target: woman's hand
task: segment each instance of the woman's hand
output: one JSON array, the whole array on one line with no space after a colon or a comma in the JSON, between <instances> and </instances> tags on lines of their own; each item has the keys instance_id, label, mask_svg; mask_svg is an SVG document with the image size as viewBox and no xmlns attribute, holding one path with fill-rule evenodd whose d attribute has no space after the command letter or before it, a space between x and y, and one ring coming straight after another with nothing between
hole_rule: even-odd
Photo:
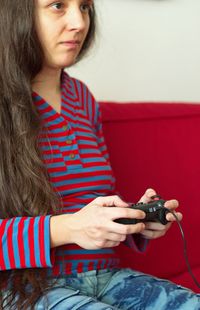
<instances>
[{"instance_id":1,"label":"woman's hand","mask_svg":"<svg viewBox=\"0 0 200 310\"><path fill-rule=\"evenodd\" d=\"M156 222L146 222L145 225L145 229L140 233L147 239L155 239L164 236L171 226L173 221L175 221L175 217L170 213L166 214L166 219L170 222L165 225L160 224L162 223ZM182 219L182 214L179 212L175 211L178 206L178 201L173 199L174 200L170 200L166 201L164 207L165 207L174 212L179 221L183 220ZM140 200L140 202L147 203L151 201L151 197L157 194L156 193L153 189L148 189Z\"/></svg>"},{"instance_id":2,"label":"woman's hand","mask_svg":"<svg viewBox=\"0 0 200 310\"><path fill-rule=\"evenodd\" d=\"M117 246L126 239L127 234L141 233L145 227L144 223L138 223L134 225L125 225L114 222L115 219L120 218L133 218L142 219L145 217L145 213L140 210L134 210L128 207L129 205L122 200L119 196L108 196L104 197L98 197L79 211L73 214L65 214L56 216L52 216L50 225L51 239L51 247L54 247L69 243L76 244L86 249L96 249L113 247Z\"/></svg>"},{"instance_id":3,"label":"woman's hand","mask_svg":"<svg viewBox=\"0 0 200 310\"><path fill-rule=\"evenodd\" d=\"M122 218L145 219L145 213L140 210L135 210L127 207L130 205L125 202L118 196L108 196L106 197L98 197L79 211L73 214L65 214L51 217L50 227L51 247L55 247L66 244L76 244L85 249L97 249L113 247L117 246L126 239L127 235L132 234L139 233L148 239L156 239L166 234L172 223L175 219L173 215L169 213L166 216L169 222L166 226L156 222L149 222L126 225L114 222L115 219ZM170 200L165 202L165 207L173 211L180 221L182 218L182 214L174 210L178 207L178 200ZM151 201L152 196L156 195L156 192L152 189L148 189L140 200L140 202L147 203Z\"/></svg>"}]
</instances>

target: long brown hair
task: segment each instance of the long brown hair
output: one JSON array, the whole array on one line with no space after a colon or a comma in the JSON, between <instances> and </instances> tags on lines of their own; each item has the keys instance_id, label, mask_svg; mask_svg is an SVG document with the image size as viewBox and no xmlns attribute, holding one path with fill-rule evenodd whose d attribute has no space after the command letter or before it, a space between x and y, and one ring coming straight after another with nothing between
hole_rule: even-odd
<instances>
[{"instance_id":1,"label":"long brown hair","mask_svg":"<svg viewBox=\"0 0 200 310\"><path fill-rule=\"evenodd\" d=\"M31 80L41 71L44 55L35 29L34 10L34 0L0 0L0 218L3 219L15 217L45 215L53 212L58 214L59 210L59 200L49 181L48 175L41 159L40 152L38 148L37 138L41 128L40 120L32 100ZM6 308L6 306L10 309L27 309L29 306L33 308L36 301L49 286L45 269L25 269L1 271L0 278L0 309ZM90 12L90 27L86 39L78 57L77 62L81 59L88 49L93 41L95 32L95 12L94 7ZM9 282L9 295L3 296L2 291L5 284ZM29 291L25 289L27 286L31 288Z\"/></svg>"}]
</instances>

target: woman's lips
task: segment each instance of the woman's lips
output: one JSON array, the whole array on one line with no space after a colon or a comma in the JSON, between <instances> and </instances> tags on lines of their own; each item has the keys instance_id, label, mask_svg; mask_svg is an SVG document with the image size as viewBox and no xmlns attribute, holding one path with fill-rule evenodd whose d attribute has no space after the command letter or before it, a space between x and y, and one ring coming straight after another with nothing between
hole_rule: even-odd
<instances>
[{"instance_id":1,"label":"woman's lips","mask_svg":"<svg viewBox=\"0 0 200 310\"><path fill-rule=\"evenodd\" d=\"M69 40L67 41L61 42L61 44L68 47L72 49L74 49L80 46L80 41L76 40Z\"/></svg>"}]
</instances>

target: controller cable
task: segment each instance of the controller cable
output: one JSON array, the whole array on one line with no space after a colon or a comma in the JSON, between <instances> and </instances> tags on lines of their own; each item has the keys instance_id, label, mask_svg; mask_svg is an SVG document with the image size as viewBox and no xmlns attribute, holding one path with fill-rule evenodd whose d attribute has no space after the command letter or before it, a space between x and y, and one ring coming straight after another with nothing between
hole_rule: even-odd
<instances>
[{"instance_id":1,"label":"controller cable","mask_svg":"<svg viewBox=\"0 0 200 310\"><path fill-rule=\"evenodd\" d=\"M187 245L185 235L181 224L178 218L174 212L168 209L169 213L171 213L174 217L175 218L180 230L183 242L184 250L184 256L185 260L188 270L189 273L197 287L200 288L200 284L197 280L194 274L193 273L192 269L190 265L187 251Z\"/></svg>"}]
</instances>

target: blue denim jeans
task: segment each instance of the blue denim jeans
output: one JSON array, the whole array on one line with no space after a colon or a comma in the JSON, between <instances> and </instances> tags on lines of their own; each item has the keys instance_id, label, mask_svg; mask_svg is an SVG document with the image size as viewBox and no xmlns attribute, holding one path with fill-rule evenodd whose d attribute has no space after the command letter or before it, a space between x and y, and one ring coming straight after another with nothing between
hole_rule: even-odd
<instances>
[{"instance_id":1,"label":"blue denim jeans","mask_svg":"<svg viewBox=\"0 0 200 310\"><path fill-rule=\"evenodd\" d=\"M180 286L174 284L166 280L159 279L151 276L128 269L114 270L91 271L79 274L76 276L59 279L53 289L47 291L45 295L40 298L36 304L35 309L40 310L46 309L51 310L109 310L113 309L130 310L189 310L200 310L200 294L196 294L189 290Z\"/></svg>"}]
</instances>

